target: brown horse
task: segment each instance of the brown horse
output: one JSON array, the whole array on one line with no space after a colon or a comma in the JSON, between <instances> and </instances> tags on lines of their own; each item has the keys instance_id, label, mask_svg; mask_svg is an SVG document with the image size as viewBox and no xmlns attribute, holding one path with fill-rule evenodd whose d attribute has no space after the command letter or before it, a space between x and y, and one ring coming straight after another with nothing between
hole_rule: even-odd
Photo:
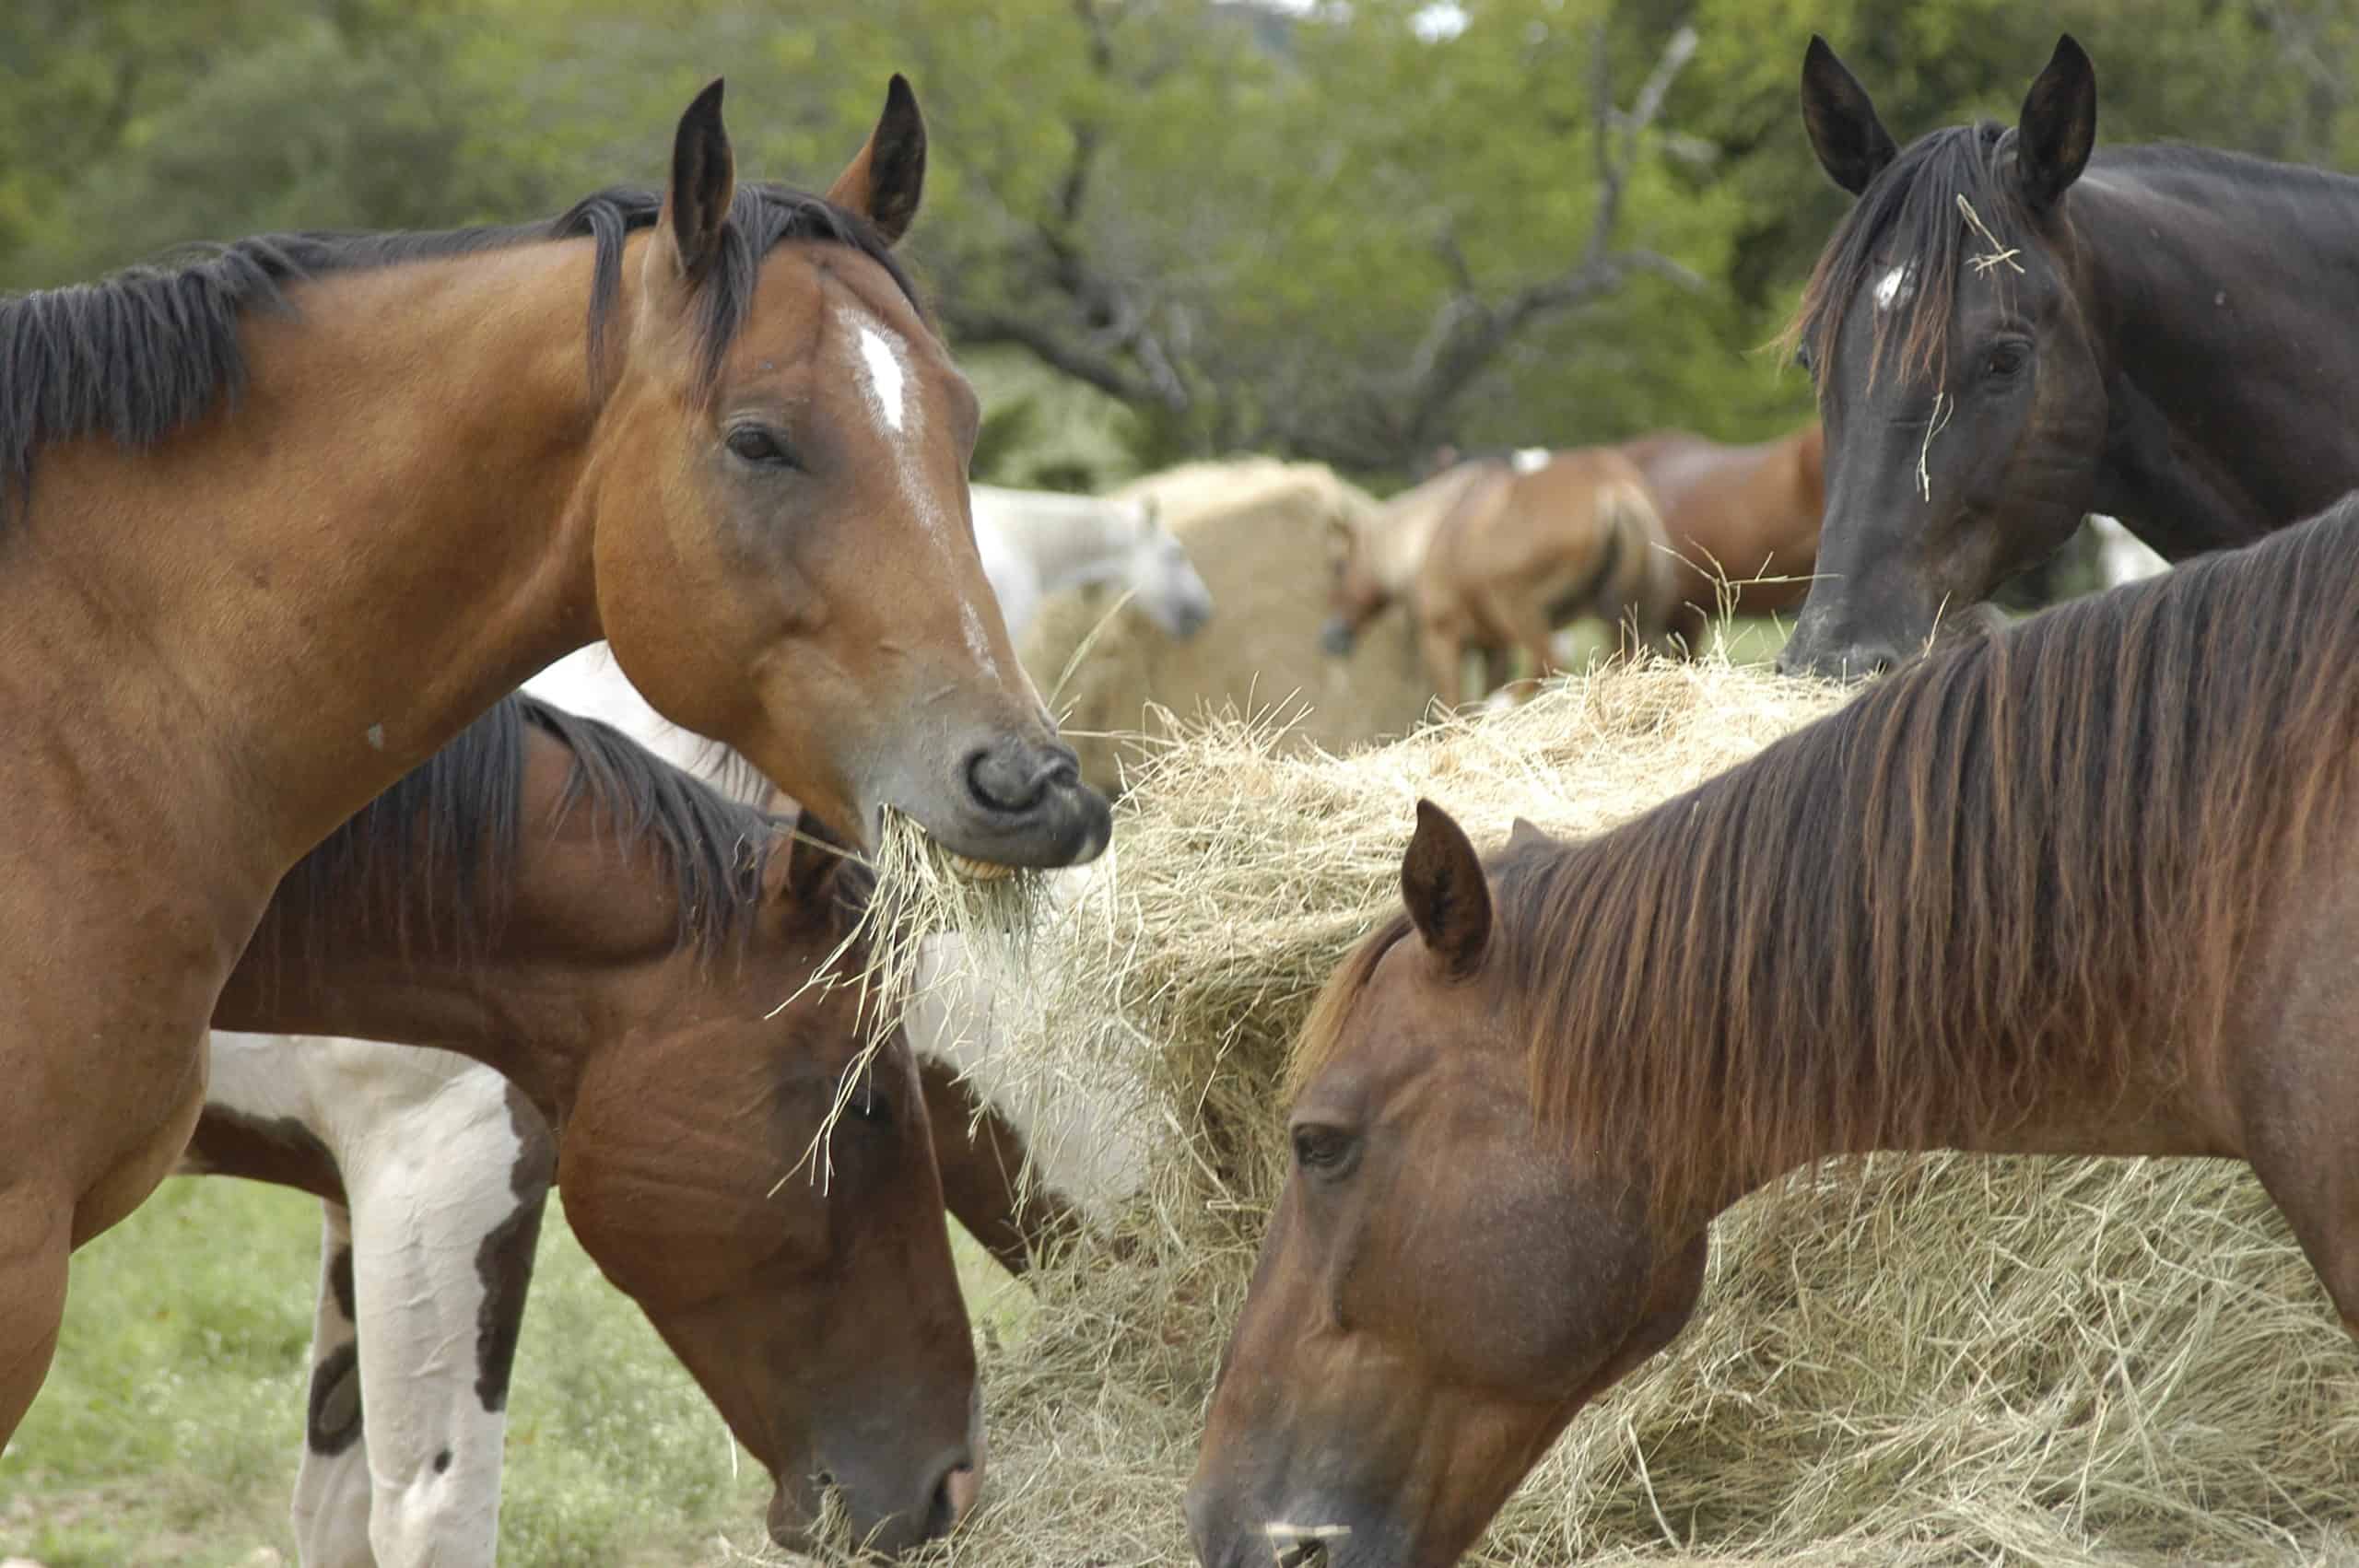
<instances>
[{"instance_id":1,"label":"brown horse","mask_svg":"<svg viewBox=\"0 0 2359 1568\"><path fill-rule=\"evenodd\" d=\"M1618 450L1639 468L1655 496L1676 563L1676 631L1691 656L1706 651L1711 623L1724 613L1762 615L1801 603L1809 591L1824 505L1823 432L1817 423L1770 442L1731 447L1678 429L1654 432L1621 445Z\"/></svg>"},{"instance_id":2,"label":"brown horse","mask_svg":"<svg viewBox=\"0 0 2359 1568\"><path fill-rule=\"evenodd\" d=\"M973 1501L981 1456L971 1336L947 1242L926 1094L906 1041L896 1032L849 1085L867 1037L854 987L810 984L865 907L869 874L804 829L778 854L780 821L728 801L606 727L528 698L510 698L332 837L289 875L214 1012L221 1028L435 1044L497 1068L519 1091L520 1158L546 1172L553 1132L569 1222L605 1275L636 1300L776 1483L770 1532L793 1546L816 1515L817 1476L841 1488L852 1528L889 1551L944 1532ZM367 1211L330 1156L322 1117L366 1117L365 1105L314 1105L336 1084L310 1091L288 1072L285 1104L208 1105L189 1151L193 1169L285 1180ZM503 1401L535 1226L525 1226L519 1255L477 1264L495 1290L475 1314L485 1360L474 1386L487 1410ZM802 1167L840 1093L851 1107L829 1140L827 1180ZM364 1344L361 1363L399 1380L398 1347ZM414 1235L433 1218L379 1221ZM463 1471L498 1455L457 1454ZM361 1258L364 1287L381 1260Z\"/></svg>"},{"instance_id":3,"label":"brown horse","mask_svg":"<svg viewBox=\"0 0 2359 1568\"><path fill-rule=\"evenodd\" d=\"M885 805L902 809L952 850L997 861L1062 864L1095 856L1109 826L1014 655L982 575L968 521L964 474L978 412L889 251L917 210L926 141L913 96L897 77L874 135L824 199L736 181L716 82L681 119L664 193L601 193L551 223L444 234L247 239L186 266L0 302L0 797L10 821L0 848L0 1443L41 1384L64 1305L69 1250L135 1207L178 1158L202 1102L205 1020L281 876L323 837L539 667L603 636L637 687L670 720L731 744L828 823L865 842Z\"/></svg>"},{"instance_id":4,"label":"brown horse","mask_svg":"<svg viewBox=\"0 0 2359 1568\"><path fill-rule=\"evenodd\" d=\"M1291 1560L1322 1526L1334 1568L1454 1562L1577 1411L1676 1335L1696 1305L1712 1215L1743 1195L1815 1158L1884 1149L2241 1157L2281 1206L2347 1325L2359 1331L2359 1108L2352 1036L2359 920L2359 496L2280 538L2066 606L1930 659L1715 779L1586 843L1561 844L1522 826L1486 868L1449 817L1425 803L1401 872L1406 912L1367 939L1328 982L1302 1037L1291 1127L1295 1161L1224 1363L1187 1508L1200 1558L1219 1568Z\"/></svg>"},{"instance_id":5,"label":"brown horse","mask_svg":"<svg viewBox=\"0 0 2359 1568\"><path fill-rule=\"evenodd\" d=\"M1411 594L1438 527L1473 490L1504 482L1505 468L1485 462L1457 462L1454 456L1440 472L1386 501L1373 516L1364 519L1331 518L1330 554L1330 617L1320 630L1320 644L1326 652L1338 658L1349 656L1367 624L1393 603Z\"/></svg>"},{"instance_id":6,"label":"brown horse","mask_svg":"<svg viewBox=\"0 0 2359 1568\"><path fill-rule=\"evenodd\" d=\"M1471 649L1485 653L1492 689L1501 685L1506 662L1519 649L1529 657L1535 679L1555 672L1554 632L1573 617L1590 613L1617 629L1624 652L1665 648L1675 592L1674 567L1653 497L1637 466L1611 448L1533 450L1480 462L1488 478L1467 485L1436 528L1414 582L1414 607L1426 661L1438 695L1453 708L1466 700L1463 657Z\"/></svg>"},{"instance_id":7,"label":"brown horse","mask_svg":"<svg viewBox=\"0 0 2359 1568\"><path fill-rule=\"evenodd\" d=\"M1858 201L1828 241L1807 287L1794 331L1826 428L1827 499L1817 577L1779 666L1825 675L1867 674L1909 656L1998 586L2057 553L2090 513L2112 515L2172 560L2247 543L2322 509L2359 484L2359 335L2349 331L2353 277L2359 269L2359 179L2177 144L2097 149L2097 86L2090 57L2067 35L2028 90L2014 126L1985 122L1935 130L1900 150L1852 73L1814 36L1802 65L1802 115L1822 168Z\"/></svg>"}]
</instances>

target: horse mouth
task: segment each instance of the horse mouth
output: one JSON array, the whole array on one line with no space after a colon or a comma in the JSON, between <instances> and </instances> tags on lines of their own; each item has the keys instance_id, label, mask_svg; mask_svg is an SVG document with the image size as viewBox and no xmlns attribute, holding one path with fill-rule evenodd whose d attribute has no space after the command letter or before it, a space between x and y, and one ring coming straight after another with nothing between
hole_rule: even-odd
<instances>
[{"instance_id":1,"label":"horse mouth","mask_svg":"<svg viewBox=\"0 0 2359 1568\"><path fill-rule=\"evenodd\" d=\"M968 882L986 883L1001 882L1015 876L1019 868L1004 862L985 860L945 849L942 851L946 864L955 874Z\"/></svg>"}]
</instances>

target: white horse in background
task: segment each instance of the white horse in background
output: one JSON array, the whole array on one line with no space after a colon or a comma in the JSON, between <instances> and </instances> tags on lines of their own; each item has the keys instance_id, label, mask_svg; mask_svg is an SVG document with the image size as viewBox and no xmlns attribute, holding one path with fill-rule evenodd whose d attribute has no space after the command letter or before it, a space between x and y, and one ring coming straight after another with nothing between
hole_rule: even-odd
<instances>
[{"instance_id":1,"label":"white horse in background","mask_svg":"<svg viewBox=\"0 0 2359 1568\"><path fill-rule=\"evenodd\" d=\"M1104 584L1132 591L1140 609L1167 635L1184 640L1202 629L1213 613L1212 595L1180 542L1158 518L1154 501L1136 501L975 485L971 488L976 537L983 567L997 597L1011 637L1019 643L1047 595L1062 588Z\"/></svg>"},{"instance_id":2,"label":"white horse in background","mask_svg":"<svg viewBox=\"0 0 2359 1568\"><path fill-rule=\"evenodd\" d=\"M205 1115L229 1117L288 1152L265 1178L321 1192L323 1177L344 1199L326 1198L304 1448L290 1516L303 1568L487 1568L495 1560L506 1402L487 1406L474 1346L517 1340L526 1292L491 1292L484 1260L498 1257L526 1278L549 1183L547 1167L518 1156L547 1127L497 1071L451 1052L357 1040L214 1033ZM982 1104L1024 1140L1040 1185L1093 1221L1144 1185L1147 1152L1137 1135L1144 1095L1041 1095L993 1063L997 1010L1020 1000L993 998L951 936L928 942L906 1029L917 1056L957 1070ZM757 782L710 743L654 715L600 643L576 652L525 684L530 694L608 722L690 773L736 779L740 800Z\"/></svg>"}]
</instances>

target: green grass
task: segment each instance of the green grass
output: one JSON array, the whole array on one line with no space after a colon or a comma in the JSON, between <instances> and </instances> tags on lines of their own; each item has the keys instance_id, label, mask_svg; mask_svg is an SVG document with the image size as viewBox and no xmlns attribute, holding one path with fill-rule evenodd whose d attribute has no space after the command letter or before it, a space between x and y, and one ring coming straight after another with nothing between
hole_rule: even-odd
<instances>
[{"instance_id":1,"label":"green grass","mask_svg":"<svg viewBox=\"0 0 2359 1568\"><path fill-rule=\"evenodd\" d=\"M146 1206L76 1256L65 1330L47 1384L0 1463L0 1557L28 1556L50 1568L242 1568L295 1559L286 1515L299 1452L319 1237L317 1203L291 1192L216 1178L170 1180ZM719 1562L724 1539L748 1550L759 1541L769 1484L633 1305L603 1281L552 1203L520 1348L508 1432L499 1560L504 1565L585 1568ZM969 1307L987 1338L1020 1332L1030 1297L954 1228Z\"/></svg>"}]
</instances>

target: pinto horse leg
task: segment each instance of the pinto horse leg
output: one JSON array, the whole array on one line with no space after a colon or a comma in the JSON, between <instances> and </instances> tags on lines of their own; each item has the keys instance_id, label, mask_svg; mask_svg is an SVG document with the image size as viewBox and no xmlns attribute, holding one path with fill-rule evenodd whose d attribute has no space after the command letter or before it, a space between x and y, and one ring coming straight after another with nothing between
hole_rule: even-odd
<instances>
[{"instance_id":1,"label":"pinto horse leg","mask_svg":"<svg viewBox=\"0 0 2359 1568\"><path fill-rule=\"evenodd\" d=\"M375 1103L365 1129L339 1150L352 1217L358 1350L373 1482L369 1540L379 1568L489 1568L496 1552L508 1382L552 1167L548 1129L497 1072L441 1053L338 1041L334 1048L355 1054L354 1091L366 1084Z\"/></svg>"},{"instance_id":2,"label":"pinto horse leg","mask_svg":"<svg viewBox=\"0 0 2359 1568\"><path fill-rule=\"evenodd\" d=\"M66 1296L73 1207L64 1196L27 1182L0 1191L0 1453L43 1383L55 1348Z\"/></svg>"},{"instance_id":3,"label":"pinto horse leg","mask_svg":"<svg viewBox=\"0 0 2359 1568\"><path fill-rule=\"evenodd\" d=\"M1433 688L1445 708L1455 709L1466 700L1463 667L1464 646L1455 627L1435 620L1426 620L1420 626L1421 647Z\"/></svg>"},{"instance_id":4,"label":"pinto horse leg","mask_svg":"<svg viewBox=\"0 0 2359 1568\"><path fill-rule=\"evenodd\" d=\"M323 1243L303 1452L290 1516L299 1562L306 1568L376 1568L369 1535L371 1486L358 1356L354 1263L349 1213L341 1204L323 1202Z\"/></svg>"}]
</instances>

